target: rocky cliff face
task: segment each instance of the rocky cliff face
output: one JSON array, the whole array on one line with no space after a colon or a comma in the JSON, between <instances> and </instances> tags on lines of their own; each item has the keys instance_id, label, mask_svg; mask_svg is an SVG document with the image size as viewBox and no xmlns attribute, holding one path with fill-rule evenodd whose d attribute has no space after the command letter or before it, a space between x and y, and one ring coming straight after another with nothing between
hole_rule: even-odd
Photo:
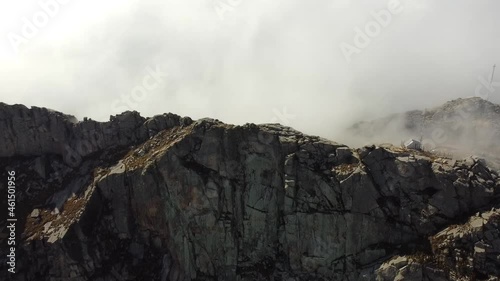
<instances>
[{"instance_id":1,"label":"rocky cliff face","mask_svg":"<svg viewBox=\"0 0 500 281\"><path fill-rule=\"evenodd\" d=\"M171 114L145 118L131 111L111 118L111 122L77 121L69 116L39 108L0 105L0 127L4 133L0 143L0 167L2 171L16 170L18 239L16 275L7 274L5 255L0 256L2 279L15 280L268 280L498 280L500 264L499 211L500 181L497 173L478 158L451 160L428 153L406 150L391 146L371 146L355 149L321 138L305 135L290 128L275 124L234 126L210 119L194 121ZM7 185L2 181L0 187L4 195ZM2 236L2 250L6 245L6 236Z\"/></svg>"}]
</instances>

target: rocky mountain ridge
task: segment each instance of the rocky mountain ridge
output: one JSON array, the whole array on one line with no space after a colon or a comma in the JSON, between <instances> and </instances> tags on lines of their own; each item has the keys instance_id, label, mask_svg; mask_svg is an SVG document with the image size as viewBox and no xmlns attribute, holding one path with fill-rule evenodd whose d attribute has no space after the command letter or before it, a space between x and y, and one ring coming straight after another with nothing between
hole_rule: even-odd
<instances>
[{"instance_id":1,"label":"rocky mountain ridge","mask_svg":"<svg viewBox=\"0 0 500 281\"><path fill-rule=\"evenodd\" d=\"M211 119L194 120L172 114L144 118L134 111L113 116L109 122L82 121L48 109L0 104L0 127L4 135L0 142L0 166L2 171L16 171L18 233L17 274L7 274L6 260L1 260L1 273L6 280L287 280L499 280L500 250L499 216L500 178L481 158L449 159L426 152L408 150L392 146L367 146L356 149L318 137L305 135L291 128L275 124L233 126ZM2 249L6 244L4 235L0 241ZM5 191L7 186L2 181L0 190ZM3 211L1 220L7 220Z\"/></svg>"}]
</instances>

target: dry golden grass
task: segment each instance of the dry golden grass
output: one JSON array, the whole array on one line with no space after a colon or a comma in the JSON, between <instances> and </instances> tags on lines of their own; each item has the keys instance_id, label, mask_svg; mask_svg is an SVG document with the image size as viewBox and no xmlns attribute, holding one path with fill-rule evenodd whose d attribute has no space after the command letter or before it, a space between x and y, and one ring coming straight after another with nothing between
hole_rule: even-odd
<instances>
[{"instance_id":1,"label":"dry golden grass","mask_svg":"<svg viewBox=\"0 0 500 281\"><path fill-rule=\"evenodd\" d=\"M32 218L29 214L27 217L24 232L28 240L32 240L44 238L45 230L44 232L45 224L51 222L50 227L52 229L57 229L62 226L68 227L81 216L90 197L91 191L87 197L79 197L75 196L67 200L64 204L59 214L53 214L50 210L44 209L40 209L40 214L38 218Z\"/></svg>"},{"instance_id":2,"label":"dry golden grass","mask_svg":"<svg viewBox=\"0 0 500 281\"><path fill-rule=\"evenodd\" d=\"M176 127L162 131L154 137L129 152L124 158L124 162L128 170L133 170L138 169L144 167L147 162L155 156L167 150L192 132L193 125L184 128Z\"/></svg>"}]
</instances>

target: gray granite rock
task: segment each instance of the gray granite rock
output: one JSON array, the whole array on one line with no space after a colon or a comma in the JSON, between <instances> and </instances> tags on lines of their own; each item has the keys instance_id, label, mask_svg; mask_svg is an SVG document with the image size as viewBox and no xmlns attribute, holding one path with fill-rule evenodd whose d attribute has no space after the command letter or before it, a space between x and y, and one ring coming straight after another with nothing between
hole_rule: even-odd
<instances>
[{"instance_id":1,"label":"gray granite rock","mask_svg":"<svg viewBox=\"0 0 500 281\"><path fill-rule=\"evenodd\" d=\"M26 129L8 128L4 144L16 148L3 151L1 165L31 175L19 178L18 185L32 188L29 194L20 188L18 197L26 210L22 244L19 248L18 280L313 280L479 280L472 277L497 278L500 274L497 211L484 212L498 205L500 183L497 173L476 157L453 161L427 153L386 146L371 146L355 149L318 137L305 135L290 128L275 124L232 126L210 118L196 121L168 114L147 119L130 112L115 117L107 124L92 121L78 122L69 117L46 110L3 105L0 116L9 125L14 119ZM56 138L73 143L86 140L95 144L88 154L81 155L77 167L68 167L62 154L56 153L50 140ZM30 129L36 122L29 116L40 116L61 126L40 134ZM37 157L46 157L44 170L33 166ZM85 137L92 130L100 132L95 140ZM46 139L39 146L33 147L34 139Z\"/></svg>"}]
</instances>

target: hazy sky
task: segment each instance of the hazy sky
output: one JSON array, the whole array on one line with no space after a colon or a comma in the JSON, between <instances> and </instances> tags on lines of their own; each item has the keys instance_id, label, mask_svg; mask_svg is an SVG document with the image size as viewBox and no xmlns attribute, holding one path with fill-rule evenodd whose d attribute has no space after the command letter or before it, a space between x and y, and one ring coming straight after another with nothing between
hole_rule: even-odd
<instances>
[{"instance_id":1,"label":"hazy sky","mask_svg":"<svg viewBox=\"0 0 500 281\"><path fill-rule=\"evenodd\" d=\"M492 64L500 62L500 39L498 35L500 2L495 0L474 1L456 0L429 1L425 0L347 0L325 1L265 0L189 0L164 1L134 0L81 1L76 0L0 1L0 101L10 104L18 103L47 107L83 118L85 116L104 121L123 110L137 110L144 116L170 112L194 118L211 117L235 124L278 122L288 124L302 131L332 138L341 138L341 128L361 119L368 119L394 112L435 106L453 98L474 96L477 88L492 101L500 101L500 92L482 88L479 77L489 82ZM500 69L495 80L500 82Z\"/></svg>"}]
</instances>

